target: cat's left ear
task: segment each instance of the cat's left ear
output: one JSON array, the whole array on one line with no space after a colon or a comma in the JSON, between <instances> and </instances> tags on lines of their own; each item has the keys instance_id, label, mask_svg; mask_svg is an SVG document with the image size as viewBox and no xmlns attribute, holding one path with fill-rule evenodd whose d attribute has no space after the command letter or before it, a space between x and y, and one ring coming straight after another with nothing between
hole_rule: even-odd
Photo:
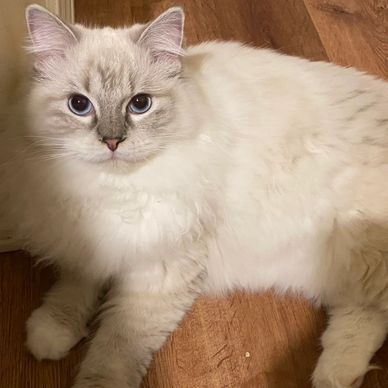
<instances>
[{"instance_id":1,"label":"cat's left ear","mask_svg":"<svg viewBox=\"0 0 388 388\"><path fill-rule=\"evenodd\" d=\"M26 18L28 30L30 38L30 44L28 48L30 52L34 55L34 60L35 68L39 71L45 71L53 58L63 57L66 50L77 42L77 39L73 31L63 22L56 16L39 5L34 4L27 7L26 12Z\"/></svg>"},{"instance_id":2,"label":"cat's left ear","mask_svg":"<svg viewBox=\"0 0 388 388\"><path fill-rule=\"evenodd\" d=\"M182 56L184 52L182 48L184 24L184 13L181 7L174 7L169 9L162 14L148 25L139 38L138 43L145 46L149 49L156 60L162 59L173 60L177 60L179 56Z\"/></svg>"}]
</instances>

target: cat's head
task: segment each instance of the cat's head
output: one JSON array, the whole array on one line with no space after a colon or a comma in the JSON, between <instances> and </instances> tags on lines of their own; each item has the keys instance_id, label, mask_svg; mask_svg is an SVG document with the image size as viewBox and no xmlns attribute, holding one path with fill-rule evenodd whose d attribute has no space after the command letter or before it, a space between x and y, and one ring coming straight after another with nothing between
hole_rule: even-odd
<instances>
[{"instance_id":1,"label":"cat's head","mask_svg":"<svg viewBox=\"0 0 388 388\"><path fill-rule=\"evenodd\" d=\"M69 26L40 6L34 5L27 8L26 15L34 66L34 78L29 107L32 124L33 138L55 157L74 158L99 163L121 160L129 162L144 160L162 150L180 136L173 125L176 109L176 95L174 91L180 81L184 14L180 8L171 8L150 23L119 29L106 28L91 29L78 25Z\"/></svg>"}]
</instances>

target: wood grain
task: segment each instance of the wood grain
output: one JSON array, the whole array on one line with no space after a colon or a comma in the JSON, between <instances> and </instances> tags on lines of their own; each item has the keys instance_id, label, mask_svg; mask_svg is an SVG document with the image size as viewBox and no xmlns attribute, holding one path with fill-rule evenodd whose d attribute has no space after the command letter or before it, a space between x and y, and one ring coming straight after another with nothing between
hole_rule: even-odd
<instances>
[{"instance_id":1,"label":"wood grain","mask_svg":"<svg viewBox=\"0 0 388 388\"><path fill-rule=\"evenodd\" d=\"M325 326L324 312L315 310L309 302L292 296L277 296L271 293L257 295L237 293L228 297L202 297L156 357L144 382L143 388L262 388L311 388L309 377L319 354L319 337ZM188 44L211 39L233 39L261 46L274 48L286 53L317 60L331 60L344 65L352 65L382 76L388 76L387 52L388 26L386 1L376 0L276 0L181 0L187 15L186 32ZM68 388L76 371L86 345L81 343L66 359L57 362L36 362L24 349L24 322L52 281L52 272L32 266L31 258L21 253L0 255L0 388ZM116 26L149 20L176 2L172 0L75 0L76 21L96 25L109 25ZM383 368L368 374L363 388L388 387L388 346L384 345L373 361Z\"/></svg>"},{"instance_id":2,"label":"wood grain","mask_svg":"<svg viewBox=\"0 0 388 388\"><path fill-rule=\"evenodd\" d=\"M271 47L289 54L296 54L314 59L327 59L324 48L302 1L298 0L260 0L182 0L178 2L186 11L186 21L185 32L188 44L193 44L208 40L236 40L262 47ZM76 22L92 25L103 25L120 26L137 22L147 22L169 7L178 4L173 0L124 1L120 0L76 0L75 5Z\"/></svg>"},{"instance_id":3,"label":"wood grain","mask_svg":"<svg viewBox=\"0 0 388 388\"><path fill-rule=\"evenodd\" d=\"M388 79L388 0L303 0L325 47L328 56L331 61L346 66L353 66Z\"/></svg>"}]
</instances>

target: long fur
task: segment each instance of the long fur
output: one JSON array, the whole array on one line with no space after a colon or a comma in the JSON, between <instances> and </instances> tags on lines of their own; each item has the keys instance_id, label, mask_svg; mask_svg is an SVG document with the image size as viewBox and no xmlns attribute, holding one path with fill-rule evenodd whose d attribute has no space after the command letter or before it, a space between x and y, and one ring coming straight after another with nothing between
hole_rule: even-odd
<instances>
[{"instance_id":1,"label":"long fur","mask_svg":"<svg viewBox=\"0 0 388 388\"><path fill-rule=\"evenodd\" d=\"M222 293L241 288L257 291L269 288L300 293L328 307L333 317L323 339L324 350L314 375L314 387L358 387L369 368L370 358L384 340L387 328L388 286L388 208L386 179L388 172L388 83L352 69L285 56L270 50L255 49L236 43L207 43L187 48L178 74L171 72L170 62L156 60L143 44L145 26L128 29L88 29L76 26L79 41L70 45L49 78L37 78L29 93L28 102L19 106L20 119L14 127L12 117L0 144L2 216L27 249L61 268L64 276L28 321L28 347L39 358L60 358L79 340L94 309L99 288L109 280L113 284L102 313L101 324L74 387L137 387L153 355L200 292ZM66 100L73 92L87 95L94 105L94 115L79 118L69 111ZM149 93L153 99L152 108L143 115L130 115L124 106L137 93ZM114 154L96 137L96 129L109 132L121 127L127 138ZM154 29L169 39L168 23Z\"/></svg>"}]
</instances>

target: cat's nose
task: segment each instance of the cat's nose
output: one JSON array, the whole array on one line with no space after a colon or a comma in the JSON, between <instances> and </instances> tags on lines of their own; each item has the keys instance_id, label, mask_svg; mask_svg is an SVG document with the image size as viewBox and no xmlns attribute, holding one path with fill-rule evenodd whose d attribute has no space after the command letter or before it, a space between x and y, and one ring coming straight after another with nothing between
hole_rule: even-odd
<instances>
[{"instance_id":1,"label":"cat's nose","mask_svg":"<svg viewBox=\"0 0 388 388\"><path fill-rule=\"evenodd\" d=\"M114 138L106 137L102 137L101 141L105 143L106 143L107 147L113 152L114 151L118 148L119 143L123 142L126 138L127 137L118 137Z\"/></svg>"}]
</instances>

